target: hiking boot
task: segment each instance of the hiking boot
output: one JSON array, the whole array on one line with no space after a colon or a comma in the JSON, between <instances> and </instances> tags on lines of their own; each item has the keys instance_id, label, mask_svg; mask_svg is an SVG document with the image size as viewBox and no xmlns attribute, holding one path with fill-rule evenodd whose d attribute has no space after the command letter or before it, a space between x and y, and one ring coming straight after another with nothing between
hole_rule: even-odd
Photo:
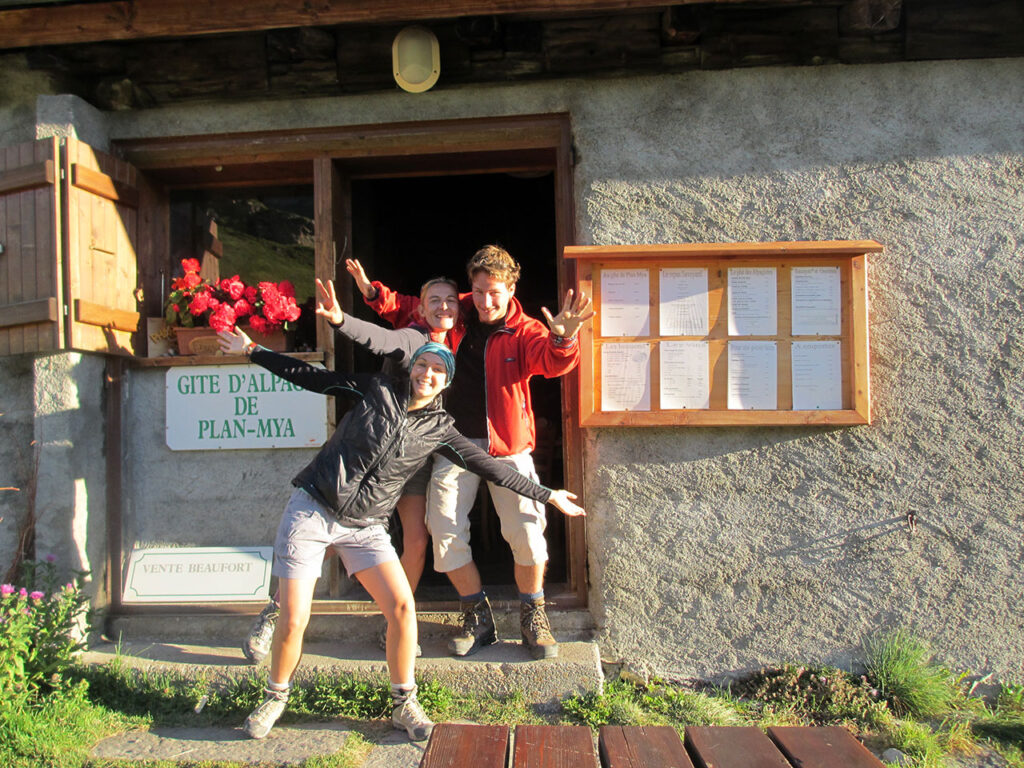
<instances>
[{"instance_id":1,"label":"hiking boot","mask_svg":"<svg viewBox=\"0 0 1024 768\"><path fill-rule=\"evenodd\" d=\"M476 603L466 602L460 602L460 608L463 613L463 630L449 641L448 648L455 656L466 656L474 653L484 646L497 642L497 638L492 611L487 597Z\"/></svg>"},{"instance_id":2,"label":"hiking boot","mask_svg":"<svg viewBox=\"0 0 1024 768\"><path fill-rule=\"evenodd\" d=\"M242 644L241 648L245 657L250 663L259 664L271 651L272 641L279 613L279 605L271 600L259 614L250 629L249 634Z\"/></svg>"},{"instance_id":3,"label":"hiking boot","mask_svg":"<svg viewBox=\"0 0 1024 768\"><path fill-rule=\"evenodd\" d=\"M388 624L385 620L377 635L377 642L380 649L386 652L386 640ZM418 658L422 656L422 649L419 643L416 644L415 655Z\"/></svg>"},{"instance_id":4,"label":"hiking boot","mask_svg":"<svg viewBox=\"0 0 1024 768\"><path fill-rule=\"evenodd\" d=\"M393 727L398 730L404 729L411 741L424 741L430 737L434 724L425 714L416 697L417 689L415 685L411 690L400 695L392 693L394 707L392 713L392 719Z\"/></svg>"},{"instance_id":5,"label":"hiking boot","mask_svg":"<svg viewBox=\"0 0 1024 768\"><path fill-rule=\"evenodd\" d=\"M534 659L543 659L554 658L558 656L558 645L551 632L550 625L545 609L545 602L542 597L534 602L521 602L520 621L523 646L527 647Z\"/></svg>"},{"instance_id":6,"label":"hiking boot","mask_svg":"<svg viewBox=\"0 0 1024 768\"><path fill-rule=\"evenodd\" d=\"M279 691L267 688L265 700L248 716L243 725L243 729L251 738L260 739L265 738L285 709L289 696L289 690Z\"/></svg>"}]
</instances>

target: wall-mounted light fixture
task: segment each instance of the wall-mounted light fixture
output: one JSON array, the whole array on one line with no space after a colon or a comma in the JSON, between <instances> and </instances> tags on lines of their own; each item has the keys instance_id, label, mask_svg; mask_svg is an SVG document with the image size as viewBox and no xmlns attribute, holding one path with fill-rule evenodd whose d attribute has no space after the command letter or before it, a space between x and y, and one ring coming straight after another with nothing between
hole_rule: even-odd
<instances>
[{"instance_id":1,"label":"wall-mounted light fixture","mask_svg":"<svg viewBox=\"0 0 1024 768\"><path fill-rule=\"evenodd\" d=\"M407 92L418 93L428 90L437 82L440 72L440 61L438 40L432 32L424 27L411 26L402 29L395 37L392 47L392 56L394 77L398 85Z\"/></svg>"}]
</instances>

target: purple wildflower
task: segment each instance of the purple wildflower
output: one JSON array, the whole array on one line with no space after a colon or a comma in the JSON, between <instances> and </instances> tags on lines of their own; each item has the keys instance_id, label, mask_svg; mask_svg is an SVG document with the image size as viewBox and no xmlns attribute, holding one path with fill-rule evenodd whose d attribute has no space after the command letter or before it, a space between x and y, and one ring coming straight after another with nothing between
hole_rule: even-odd
<instances>
[{"instance_id":1,"label":"purple wildflower","mask_svg":"<svg viewBox=\"0 0 1024 768\"><path fill-rule=\"evenodd\" d=\"M27 589L23 587L19 591L19 595L22 597L27 597L28 593Z\"/></svg>"},{"instance_id":2,"label":"purple wildflower","mask_svg":"<svg viewBox=\"0 0 1024 768\"><path fill-rule=\"evenodd\" d=\"M15 591L15 587L10 584L2 584L0 587L0 595L5 596L12 595Z\"/></svg>"},{"instance_id":3,"label":"purple wildflower","mask_svg":"<svg viewBox=\"0 0 1024 768\"><path fill-rule=\"evenodd\" d=\"M44 592L36 590L30 593L29 597L33 600L41 600L44 596Z\"/></svg>"},{"instance_id":4,"label":"purple wildflower","mask_svg":"<svg viewBox=\"0 0 1024 768\"><path fill-rule=\"evenodd\" d=\"M52 553L48 553L45 557L45 561L49 563L53 563L57 561L57 555Z\"/></svg>"}]
</instances>

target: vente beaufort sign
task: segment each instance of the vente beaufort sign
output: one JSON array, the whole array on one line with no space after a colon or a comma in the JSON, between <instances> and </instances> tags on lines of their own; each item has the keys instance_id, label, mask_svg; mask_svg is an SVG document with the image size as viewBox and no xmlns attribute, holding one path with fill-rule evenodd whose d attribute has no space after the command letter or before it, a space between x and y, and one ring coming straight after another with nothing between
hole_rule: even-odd
<instances>
[{"instance_id":1,"label":"vente beaufort sign","mask_svg":"<svg viewBox=\"0 0 1024 768\"><path fill-rule=\"evenodd\" d=\"M326 440L327 424L326 397L309 392L289 383L258 366L225 365L169 368L166 377L166 443L171 450L187 450L319 447Z\"/></svg>"}]
</instances>

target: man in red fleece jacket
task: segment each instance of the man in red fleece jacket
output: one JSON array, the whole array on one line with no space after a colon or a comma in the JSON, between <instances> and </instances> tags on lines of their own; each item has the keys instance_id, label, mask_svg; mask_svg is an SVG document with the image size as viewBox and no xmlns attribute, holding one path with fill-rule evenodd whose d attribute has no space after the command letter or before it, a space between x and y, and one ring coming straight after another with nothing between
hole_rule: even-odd
<instances>
[{"instance_id":1,"label":"man in red fleece jacket","mask_svg":"<svg viewBox=\"0 0 1024 768\"><path fill-rule=\"evenodd\" d=\"M463 324L447 334L461 374L446 400L446 409L454 416L456 428L492 455L504 459L535 480L536 476L531 454L537 437L528 381L533 376L558 377L572 370L579 362L578 332L582 324L594 314L589 297L568 292L558 316L542 309L547 325L527 315L514 295L521 268L503 247L490 245L480 249L466 265L472 292L461 296ZM446 459L436 459L428 492L427 526L432 538L435 570L446 573L459 594L464 626L448 645L454 655L466 656L497 640L492 612L470 549L469 516L481 478ZM544 532L546 521L543 507L488 483L503 536L513 550L515 580L520 594L522 642L536 659L557 657L558 651L544 607L544 570L548 557ZM399 325L412 314L418 300L399 295L378 282L370 283L358 262L349 261L348 268L368 303L384 318Z\"/></svg>"}]
</instances>

